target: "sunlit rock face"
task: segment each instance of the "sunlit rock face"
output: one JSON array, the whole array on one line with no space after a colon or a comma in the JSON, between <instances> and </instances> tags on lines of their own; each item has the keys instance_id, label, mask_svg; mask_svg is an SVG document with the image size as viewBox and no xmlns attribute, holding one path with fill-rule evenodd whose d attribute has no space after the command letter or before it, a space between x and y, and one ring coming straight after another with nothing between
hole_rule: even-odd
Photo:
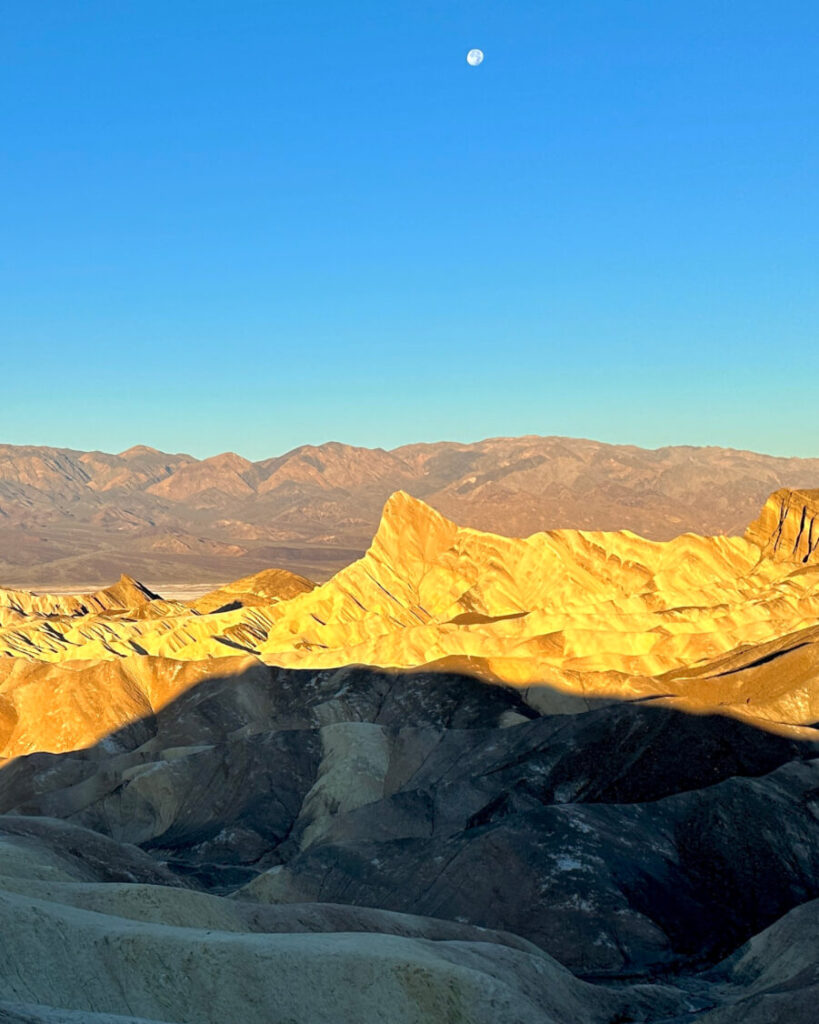
<instances>
[{"instance_id":1,"label":"sunlit rock face","mask_svg":"<svg viewBox=\"0 0 819 1024\"><path fill-rule=\"evenodd\" d=\"M819 490L797 490L781 489L770 496L757 519L751 524L746 532L746 538L760 547L765 558L797 565L813 565L819 562Z\"/></svg>"},{"instance_id":2,"label":"sunlit rock face","mask_svg":"<svg viewBox=\"0 0 819 1024\"><path fill-rule=\"evenodd\" d=\"M745 538L682 536L667 542L648 541L628 532L553 531L518 540L459 527L422 502L398 491L387 503L368 553L321 586L276 569L250 576L190 602L166 601L127 576L110 588L85 595L53 596L0 590L0 747L5 758L36 750L65 750L93 743L126 722L154 712L201 679L234 674L254 664L316 670L359 664L391 669L441 668L467 671L486 680L535 689L542 708L556 708L563 697L659 698L695 709L719 708L762 723L808 726L819 719L819 700L812 682L819 614L819 567L813 566L813 492L776 493Z\"/></svg>"}]
</instances>

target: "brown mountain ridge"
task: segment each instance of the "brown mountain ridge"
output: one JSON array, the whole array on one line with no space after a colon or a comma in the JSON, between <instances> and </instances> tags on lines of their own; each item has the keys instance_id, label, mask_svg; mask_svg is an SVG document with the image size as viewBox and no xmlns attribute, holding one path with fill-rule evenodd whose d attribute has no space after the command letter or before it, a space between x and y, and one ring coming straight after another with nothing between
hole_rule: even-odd
<instances>
[{"instance_id":1,"label":"brown mountain ridge","mask_svg":"<svg viewBox=\"0 0 819 1024\"><path fill-rule=\"evenodd\" d=\"M377 525L384 502L395 490L405 490L464 526L517 537L557 528L630 530L650 539L665 540L688 531L704 535L741 534L768 496L781 488L811 488L819 482L819 459L784 458L722 448L668 447L652 450L571 438L530 436L492 439L466 444L451 442L406 445L389 451L332 443L302 446L278 457L252 462L230 452L199 460L184 453L168 454L140 444L119 454L33 446L0 445L0 582L7 586L82 586L88 588L127 571L155 588L172 583L222 582L275 565L315 579L325 579L363 553Z\"/></svg>"}]
</instances>

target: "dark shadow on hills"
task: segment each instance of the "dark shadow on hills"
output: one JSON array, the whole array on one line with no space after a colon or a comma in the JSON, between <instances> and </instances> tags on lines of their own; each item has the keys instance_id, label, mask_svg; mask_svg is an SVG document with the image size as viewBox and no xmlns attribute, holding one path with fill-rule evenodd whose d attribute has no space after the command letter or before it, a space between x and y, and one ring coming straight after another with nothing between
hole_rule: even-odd
<instances>
[{"instance_id":1,"label":"dark shadow on hills","mask_svg":"<svg viewBox=\"0 0 819 1024\"><path fill-rule=\"evenodd\" d=\"M782 650L775 650L751 661L744 663L738 667L714 674L716 678L728 676L742 672L768 664L801 648L810 646L810 641L797 643Z\"/></svg>"},{"instance_id":2,"label":"dark shadow on hills","mask_svg":"<svg viewBox=\"0 0 819 1024\"><path fill-rule=\"evenodd\" d=\"M243 602L237 599L227 603L213 610L210 614L220 614L237 610L244 607Z\"/></svg>"},{"instance_id":3,"label":"dark shadow on hills","mask_svg":"<svg viewBox=\"0 0 819 1024\"><path fill-rule=\"evenodd\" d=\"M87 750L19 757L0 770L0 815L0 833L18 835L25 819L63 845L69 828L74 849L123 849L121 871L156 871L150 880L271 903L323 902L413 913L513 932L534 942L578 973L590 977L654 974L712 963L796 906L819 894L819 745L769 733L728 717L687 713L650 703L582 702L575 713L538 715L519 690L448 672L395 673L359 667L310 672L255 665L239 675L205 680L157 713L122 728Z\"/></svg>"}]
</instances>

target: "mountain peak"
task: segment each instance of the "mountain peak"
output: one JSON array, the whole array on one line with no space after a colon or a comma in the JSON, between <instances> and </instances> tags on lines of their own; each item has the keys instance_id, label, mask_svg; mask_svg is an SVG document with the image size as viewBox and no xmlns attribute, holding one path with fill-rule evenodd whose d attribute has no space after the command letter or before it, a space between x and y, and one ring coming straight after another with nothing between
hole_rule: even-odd
<instances>
[{"instance_id":1,"label":"mountain peak","mask_svg":"<svg viewBox=\"0 0 819 1024\"><path fill-rule=\"evenodd\" d=\"M118 582L110 586L86 596L95 604L106 610L116 607L131 609L147 604L152 600L159 599L159 595L151 591L140 582L127 574L122 574Z\"/></svg>"},{"instance_id":2,"label":"mountain peak","mask_svg":"<svg viewBox=\"0 0 819 1024\"><path fill-rule=\"evenodd\" d=\"M391 494L384 505L381 518L381 526L385 523L397 523L403 526L428 524L435 527L445 524L448 528L455 526L435 509L421 499L417 498L403 490L397 490Z\"/></svg>"},{"instance_id":3,"label":"mountain peak","mask_svg":"<svg viewBox=\"0 0 819 1024\"><path fill-rule=\"evenodd\" d=\"M162 454L158 449L145 445L138 444L118 453L118 457L126 459L134 458L146 455L158 455Z\"/></svg>"},{"instance_id":4,"label":"mountain peak","mask_svg":"<svg viewBox=\"0 0 819 1024\"><path fill-rule=\"evenodd\" d=\"M241 473L253 466L251 461L231 451L227 451L202 460L202 464L214 467L229 469Z\"/></svg>"},{"instance_id":5,"label":"mountain peak","mask_svg":"<svg viewBox=\"0 0 819 1024\"><path fill-rule=\"evenodd\" d=\"M409 556L424 562L432 561L440 551L451 545L459 528L426 503L402 490L398 490L389 497L384 506L379 526L372 543L371 552L384 560L400 564Z\"/></svg>"}]
</instances>

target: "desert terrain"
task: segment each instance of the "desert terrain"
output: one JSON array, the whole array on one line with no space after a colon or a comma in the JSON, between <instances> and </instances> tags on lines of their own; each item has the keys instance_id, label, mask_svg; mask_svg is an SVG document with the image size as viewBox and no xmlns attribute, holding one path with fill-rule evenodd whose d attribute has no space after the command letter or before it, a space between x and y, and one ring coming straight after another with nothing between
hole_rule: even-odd
<instances>
[{"instance_id":1,"label":"desert terrain","mask_svg":"<svg viewBox=\"0 0 819 1024\"><path fill-rule=\"evenodd\" d=\"M630 530L652 540L667 540L683 533L741 535L770 493L778 489L813 487L819 478L818 459L781 458L723 448L669 447L652 450L566 437L495 438L470 444L447 442L403 446L389 451L333 443L300 447L280 456L252 462L232 452L200 460L185 454L169 454L139 445L117 455L37 446L0 445L0 583L26 589L93 589L126 573L156 590L218 584L274 566L322 582L364 553L379 523L383 505L393 492L404 490L462 526L517 537L552 529Z\"/></svg>"},{"instance_id":2,"label":"desert terrain","mask_svg":"<svg viewBox=\"0 0 819 1024\"><path fill-rule=\"evenodd\" d=\"M818 982L814 954L819 918L819 687L819 491L780 488L767 496L742 536L682 534L663 541L625 531L556 529L516 538L465 527L403 490L388 496L367 552L322 583L283 568L259 571L202 594L158 593L130 576L90 593L42 593L7 587L0 591L0 908L6 940L0 957L0 1012L7 1021L281 1021L601 1022L809 1023Z\"/></svg>"},{"instance_id":3,"label":"desert terrain","mask_svg":"<svg viewBox=\"0 0 819 1024\"><path fill-rule=\"evenodd\" d=\"M817 324L819 5L627 2L264 2L12 3L2 8L2 122L0 500L0 1024L819 1024L819 442L804 411Z\"/></svg>"}]
</instances>

